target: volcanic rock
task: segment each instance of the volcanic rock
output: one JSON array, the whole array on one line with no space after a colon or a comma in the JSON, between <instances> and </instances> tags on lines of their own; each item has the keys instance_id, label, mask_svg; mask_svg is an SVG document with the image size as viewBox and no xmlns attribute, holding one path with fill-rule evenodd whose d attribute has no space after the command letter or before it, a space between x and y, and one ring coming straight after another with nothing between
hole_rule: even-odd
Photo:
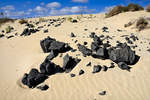
<instances>
[{"instance_id":1,"label":"volcanic rock","mask_svg":"<svg viewBox=\"0 0 150 100\"><path fill-rule=\"evenodd\" d=\"M93 72L91 73L96 73L101 71L102 67L99 65L95 65L93 68Z\"/></svg>"}]
</instances>

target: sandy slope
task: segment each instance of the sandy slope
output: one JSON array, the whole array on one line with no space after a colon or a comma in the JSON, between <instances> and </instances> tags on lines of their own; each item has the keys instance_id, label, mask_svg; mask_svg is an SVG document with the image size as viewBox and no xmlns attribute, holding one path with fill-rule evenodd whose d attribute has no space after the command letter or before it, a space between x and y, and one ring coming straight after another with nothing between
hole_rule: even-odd
<instances>
[{"instance_id":1,"label":"sandy slope","mask_svg":"<svg viewBox=\"0 0 150 100\"><path fill-rule=\"evenodd\" d=\"M150 59L150 54L147 50L150 46L150 29L147 29L141 32L137 32L134 27L124 28L124 24L128 23L130 21L138 18L143 16L146 17L150 17L150 13L147 13L143 11L138 12L131 12L120 14L116 16L106 19L104 18L104 14L97 14L93 19L82 18L80 22L76 23L71 23L66 21L60 26L56 28L52 26L49 27L45 26L41 31L30 36L24 37L16 36L10 39L6 39L5 37L0 39L0 68L1 66L0 75L0 100L95 100L93 99L100 100L149 100L150 96L150 74L150 69L149 65ZM111 61L109 60L105 60L93 59L92 57L88 57L78 56L81 58L81 62L71 71L76 74L77 77L71 78L69 73L65 73L57 74L52 76L44 82L51 87L46 91L41 91L37 89L29 89L21 84L20 80L24 73L29 71L32 68L38 68L48 54L43 53L40 47L40 40L48 36L56 38L57 40L65 42L70 44L73 48L77 48L76 44L73 42L78 39L78 43L84 44L82 43L87 40L89 48L92 40L93 39L87 38L91 32L96 32L98 36L102 34L105 35L114 36L113 40L110 40L111 44L115 45L116 41L118 40L125 43L125 39L120 37L122 35L129 35L133 32L140 40L134 43L139 46L135 49L137 54L141 56L140 60L137 64L132 66L131 72L120 70L117 66L113 69L111 69L106 72L100 72L96 74L92 74L93 65L99 64L109 66ZM21 33L25 26L16 22L14 23L9 23L1 27L0 31L9 25L14 27L16 31L8 34ZM59 56L52 61L62 66L63 61ZM107 26L109 29L109 33L103 33L101 29L103 26ZM107 93L104 97L97 94L102 91L107 90ZM79 77L78 73L80 69L84 69L85 73ZM76 57L76 54L82 54L78 51L74 53L70 52L67 52L74 57ZM70 33L73 32L78 36L75 38L70 38ZM86 67L86 65L90 60L92 63L92 67ZM43 29L49 29L49 33L43 33ZM122 32L117 32L117 28L123 30ZM55 17L47 17L48 19L53 18L58 18L59 16ZM43 22L38 26L48 24ZM28 19L34 21L39 19ZM90 15L85 15L83 16L87 17ZM73 17L77 17L74 14ZM86 31L83 29L89 29ZM138 50L141 49L141 51Z\"/></svg>"}]
</instances>

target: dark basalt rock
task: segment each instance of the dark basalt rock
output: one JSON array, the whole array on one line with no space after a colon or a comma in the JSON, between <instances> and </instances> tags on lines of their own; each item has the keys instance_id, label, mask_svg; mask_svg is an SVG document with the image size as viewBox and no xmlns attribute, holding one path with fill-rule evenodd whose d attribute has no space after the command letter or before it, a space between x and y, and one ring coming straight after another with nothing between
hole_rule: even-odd
<instances>
[{"instance_id":1,"label":"dark basalt rock","mask_svg":"<svg viewBox=\"0 0 150 100\"><path fill-rule=\"evenodd\" d=\"M70 72L81 60L82 59L72 58L74 57L67 55L69 54L66 54L63 59L63 70L67 71L65 72Z\"/></svg>"},{"instance_id":2,"label":"dark basalt rock","mask_svg":"<svg viewBox=\"0 0 150 100\"><path fill-rule=\"evenodd\" d=\"M48 33L48 29L47 29L43 31L45 32L43 33Z\"/></svg>"},{"instance_id":3,"label":"dark basalt rock","mask_svg":"<svg viewBox=\"0 0 150 100\"><path fill-rule=\"evenodd\" d=\"M106 91L103 91L98 94L100 95L106 95Z\"/></svg>"},{"instance_id":4,"label":"dark basalt rock","mask_svg":"<svg viewBox=\"0 0 150 100\"><path fill-rule=\"evenodd\" d=\"M102 67L99 65L95 65L93 68L93 72L91 73L97 73L101 71Z\"/></svg>"},{"instance_id":5,"label":"dark basalt rock","mask_svg":"<svg viewBox=\"0 0 150 100\"><path fill-rule=\"evenodd\" d=\"M28 36L32 34L30 33L35 33L40 30L36 29L33 29L25 28L21 35L19 36Z\"/></svg>"},{"instance_id":6,"label":"dark basalt rock","mask_svg":"<svg viewBox=\"0 0 150 100\"><path fill-rule=\"evenodd\" d=\"M109 28L104 26L103 29L102 27L103 32L109 32L108 29Z\"/></svg>"},{"instance_id":7,"label":"dark basalt rock","mask_svg":"<svg viewBox=\"0 0 150 100\"><path fill-rule=\"evenodd\" d=\"M70 74L70 77L75 77L77 75L74 74Z\"/></svg>"},{"instance_id":8,"label":"dark basalt rock","mask_svg":"<svg viewBox=\"0 0 150 100\"><path fill-rule=\"evenodd\" d=\"M28 26L28 28L33 28L35 26L32 24L26 23L26 26Z\"/></svg>"},{"instance_id":9,"label":"dark basalt rock","mask_svg":"<svg viewBox=\"0 0 150 100\"><path fill-rule=\"evenodd\" d=\"M52 75L58 73L64 72L64 70L59 66L51 62L52 61L45 60L40 66L40 72L46 75Z\"/></svg>"},{"instance_id":10,"label":"dark basalt rock","mask_svg":"<svg viewBox=\"0 0 150 100\"><path fill-rule=\"evenodd\" d=\"M57 56L58 56L58 52L52 50L48 56L47 55L46 60L50 61Z\"/></svg>"},{"instance_id":11,"label":"dark basalt rock","mask_svg":"<svg viewBox=\"0 0 150 100\"><path fill-rule=\"evenodd\" d=\"M98 48L98 49L95 54L94 52L92 55L92 57L101 59L105 59L109 58L107 49L105 48L99 47L101 48Z\"/></svg>"},{"instance_id":12,"label":"dark basalt rock","mask_svg":"<svg viewBox=\"0 0 150 100\"><path fill-rule=\"evenodd\" d=\"M101 41L99 37L95 35L95 38L94 36L93 40L96 44L100 45L104 44L102 42L102 39Z\"/></svg>"},{"instance_id":13,"label":"dark basalt rock","mask_svg":"<svg viewBox=\"0 0 150 100\"><path fill-rule=\"evenodd\" d=\"M4 37L5 35L4 34L0 34L0 38Z\"/></svg>"},{"instance_id":14,"label":"dark basalt rock","mask_svg":"<svg viewBox=\"0 0 150 100\"><path fill-rule=\"evenodd\" d=\"M95 32L91 32L90 36L88 37L93 38L95 37Z\"/></svg>"},{"instance_id":15,"label":"dark basalt rock","mask_svg":"<svg viewBox=\"0 0 150 100\"><path fill-rule=\"evenodd\" d=\"M75 18L74 20L73 18L72 23L77 23L78 22Z\"/></svg>"},{"instance_id":16,"label":"dark basalt rock","mask_svg":"<svg viewBox=\"0 0 150 100\"><path fill-rule=\"evenodd\" d=\"M47 79L47 76L46 76L38 71L38 70L33 68L33 69L30 70L29 74L25 73L22 79L22 83L25 85L26 85L30 88L34 88L35 87L39 84L43 82Z\"/></svg>"},{"instance_id":17,"label":"dark basalt rock","mask_svg":"<svg viewBox=\"0 0 150 100\"><path fill-rule=\"evenodd\" d=\"M107 71L108 69L108 67L104 65L102 69L104 70L102 71Z\"/></svg>"},{"instance_id":18,"label":"dark basalt rock","mask_svg":"<svg viewBox=\"0 0 150 100\"><path fill-rule=\"evenodd\" d=\"M15 36L13 35L11 35L6 38L9 39Z\"/></svg>"},{"instance_id":19,"label":"dark basalt rock","mask_svg":"<svg viewBox=\"0 0 150 100\"><path fill-rule=\"evenodd\" d=\"M134 64L136 60L137 55L136 57L135 52L131 50L131 49L128 45L124 43L125 44L120 44L119 46L112 48L111 48L108 50L109 58L113 61L117 63L120 62L124 62L128 64Z\"/></svg>"},{"instance_id":20,"label":"dark basalt rock","mask_svg":"<svg viewBox=\"0 0 150 100\"><path fill-rule=\"evenodd\" d=\"M86 66L89 67L87 66L91 66L91 62L89 62Z\"/></svg>"},{"instance_id":21,"label":"dark basalt rock","mask_svg":"<svg viewBox=\"0 0 150 100\"><path fill-rule=\"evenodd\" d=\"M85 46L80 44L77 45L80 52L82 52L83 56L88 56L92 55L92 51Z\"/></svg>"},{"instance_id":22,"label":"dark basalt rock","mask_svg":"<svg viewBox=\"0 0 150 100\"><path fill-rule=\"evenodd\" d=\"M81 69L79 72L79 76L80 75L84 74L84 70Z\"/></svg>"},{"instance_id":23,"label":"dark basalt rock","mask_svg":"<svg viewBox=\"0 0 150 100\"><path fill-rule=\"evenodd\" d=\"M71 37L76 37L74 33L71 32Z\"/></svg>"},{"instance_id":24,"label":"dark basalt rock","mask_svg":"<svg viewBox=\"0 0 150 100\"><path fill-rule=\"evenodd\" d=\"M85 42L84 41L84 45L87 45L89 43Z\"/></svg>"},{"instance_id":25,"label":"dark basalt rock","mask_svg":"<svg viewBox=\"0 0 150 100\"><path fill-rule=\"evenodd\" d=\"M118 65L119 68L123 70L126 70L130 72L131 67L130 67L124 62L119 62Z\"/></svg>"},{"instance_id":26,"label":"dark basalt rock","mask_svg":"<svg viewBox=\"0 0 150 100\"><path fill-rule=\"evenodd\" d=\"M52 50L60 52L65 50L65 43L57 41L53 41L50 45L49 50Z\"/></svg>"},{"instance_id":27,"label":"dark basalt rock","mask_svg":"<svg viewBox=\"0 0 150 100\"><path fill-rule=\"evenodd\" d=\"M115 67L114 63L111 63L110 67L108 68L114 68Z\"/></svg>"},{"instance_id":28,"label":"dark basalt rock","mask_svg":"<svg viewBox=\"0 0 150 100\"><path fill-rule=\"evenodd\" d=\"M57 40L54 39L49 37L45 38L44 40L40 41L40 44L42 49L44 53L47 53L51 51L49 48L52 42Z\"/></svg>"},{"instance_id":29,"label":"dark basalt rock","mask_svg":"<svg viewBox=\"0 0 150 100\"><path fill-rule=\"evenodd\" d=\"M99 46L97 43L93 42L91 44L91 50L94 51L98 51L96 50L100 47Z\"/></svg>"},{"instance_id":30,"label":"dark basalt rock","mask_svg":"<svg viewBox=\"0 0 150 100\"><path fill-rule=\"evenodd\" d=\"M39 89L43 91L47 90L49 87L49 86L45 84L46 85L41 85L36 88Z\"/></svg>"},{"instance_id":31,"label":"dark basalt rock","mask_svg":"<svg viewBox=\"0 0 150 100\"><path fill-rule=\"evenodd\" d=\"M51 51L55 51L59 53L62 53L68 51L72 49L68 44L61 42L55 40L55 39L48 37L44 39L45 40L40 41L40 44L42 49L44 53L47 53Z\"/></svg>"},{"instance_id":32,"label":"dark basalt rock","mask_svg":"<svg viewBox=\"0 0 150 100\"><path fill-rule=\"evenodd\" d=\"M133 41L139 40L137 36L133 35L132 35L129 37L133 39Z\"/></svg>"}]
</instances>

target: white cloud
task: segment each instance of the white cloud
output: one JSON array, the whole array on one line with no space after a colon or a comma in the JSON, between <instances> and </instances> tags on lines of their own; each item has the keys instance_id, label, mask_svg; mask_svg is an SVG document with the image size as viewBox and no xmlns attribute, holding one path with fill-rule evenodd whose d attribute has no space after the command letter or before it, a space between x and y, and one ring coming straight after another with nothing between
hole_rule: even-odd
<instances>
[{"instance_id":1,"label":"white cloud","mask_svg":"<svg viewBox=\"0 0 150 100\"><path fill-rule=\"evenodd\" d=\"M0 8L0 9L5 10L14 10L15 9L13 5L7 5L5 6Z\"/></svg>"},{"instance_id":2,"label":"white cloud","mask_svg":"<svg viewBox=\"0 0 150 100\"><path fill-rule=\"evenodd\" d=\"M89 0L71 0L74 2L85 3L89 2L87 1Z\"/></svg>"},{"instance_id":3,"label":"white cloud","mask_svg":"<svg viewBox=\"0 0 150 100\"><path fill-rule=\"evenodd\" d=\"M39 6L38 6L33 10L36 12L42 14L46 13L48 10L46 8Z\"/></svg>"},{"instance_id":4,"label":"white cloud","mask_svg":"<svg viewBox=\"0 0 150 100\"><path fill-rule=\"evenodd\" d=\"M51 9L50 14L51 15L60 15L69 14L82 13L87 13L95 11L92 9L92 10L87 8L86 6L74 6L72 7L66 7L58 10L54 9Z\"/></svg>"},{"instance_id":5,"label":"white cloud","mask_svg":"<svg viewBox=\"0 0 150 100\"><path fill-rule=\"evenodd\" d=\"M50 2L52 3L48 3L46 6L46 7L51 8L57 8L61 7L61 4L58 2Z\"/></svg>"},{"instance_id":6,"label":"white cloud","mask_svg":"<svg viewBox=\"0 0 150 100\"><path fill-rule=\"evenodd\" d=\"M108 12L114 8L116 6L107 6L102 10L104 11L100 11L104 13Z\"/></svg>"},{"instance_id":7,"label":"white cloud","mask_svg":"<svg viewBox=\"0 0 150 100\"><path fill-rule=\"evenodd\" d=\"M17 18L15 17L20 17L28 15L30 15L30 12L18 11L14 12L10 11L6 11L4 12L7 17L11 17L15 18L13 17Z\"/></svg>"}]
</instances>

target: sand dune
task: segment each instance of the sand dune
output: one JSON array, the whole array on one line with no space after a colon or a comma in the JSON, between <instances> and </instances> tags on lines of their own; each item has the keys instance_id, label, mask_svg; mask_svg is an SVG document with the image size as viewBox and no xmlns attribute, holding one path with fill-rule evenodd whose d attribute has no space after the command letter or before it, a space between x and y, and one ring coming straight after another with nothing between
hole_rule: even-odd
<instances>
[{"instance_id":1,"label":"sand dune","mask_svg":"<svg viewBox=\"0 0 150 100\"><path fill-rule=\"evenodd\" d=\"M78 23L73 23L66 21L58 27L51 26L49 27L47 26L48 22L42 22L37 26L47 25L38 32L29 36L22 37L18 35L9 39L5 38L7 37L0 38L0 64L1 68L0 73L0 100L45 100L43 99L52 100L114 100L149 100L150 96L150 74L149 76L150 70L149 64L150 60L150 53L146 50L150 48L150 29L146 29L142 31L138 32L133 25L132 27L124 28L124 24L128 23L129 21L138 19L140 17L149 17L150 13L143 11L136 12L130 12L124 13L105 19L103 14L96 14L92 16L94 17L88 19L89 15L82 15L86 18L82 18ZM81 55L79 57L82 61L70 72L76 74L76 76L72 78L70 77L70 73L59 73L55 75L50 76L44 83L49 84L49 89L46 91L41 91L35 88L34 89L30 89L25 86L21 84L21 79L24 73L29 72L31 68L35 68L39 69L40 65L48 54L43 52L40 46L40 41L48 36L52 37L58 40L69 44L73 48L77 49L77 45L73 42L78 39L78 43L88 42L88 47L90 47L92 40L91 38L87 38L91 32L95 32L97 35L101 35L115 37L111 40L109 40L112 45L116 45L116 41L126 42L124 38L119 36L126 35L130 35L132 33L137 36L138 36L139 40L134 42L138 47L134 49L139 56L140 56L140 60L136 64L132 66L131 72L126 71L119 69L116 64L115 68L111 69L106 72L101 71L100 73L92 74L93 66L98 64L103 65L110 66L111 60L105 60L95 59L91 57L83 57L80 51L73 53L69 51L67 53L75 58L77 53ZM5 37L16 33L21 34L25 26L19 24L17 20L15 23L8 23L2 26L0 30L1 31L7 27L8 25L13 26L16 31L6 34ZM62 58L59 53L58 57L53 60L53 62L58 64L58 65L62 66L63 62ZM109 27L109 33L103 32L101 28L105 26ZM47 17L44 19L58 18L65 17L69 16L56 16L54 17ZM106 90L106 95L103 96L99 95L99 92ZM81 68L86 72L80 76L78 74ZM86 67L87 62L92 62L92 67ZM31 18L27 20L34 21L38 21L38 18ZM70 34L72 32L77 36L71 39ZM43 33L44 28L50 31L47 33ZM72 15L71 17L75 18L80 15ZM118 32L117 29L123 30L122 32ZM64 57L66 53L63 54ZM87 31L84 30L87 29Z\"/></svg>"}]
</instances>

